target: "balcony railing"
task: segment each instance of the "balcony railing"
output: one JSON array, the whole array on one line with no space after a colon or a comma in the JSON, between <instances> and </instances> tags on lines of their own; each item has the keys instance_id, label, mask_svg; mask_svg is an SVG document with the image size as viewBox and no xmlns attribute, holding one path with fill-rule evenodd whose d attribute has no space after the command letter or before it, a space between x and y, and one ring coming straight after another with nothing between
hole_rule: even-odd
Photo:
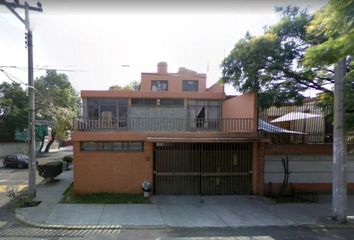
<instances>
[{"instance_id":1,"label":"balcony railing","mask_svg":"<svg viewBox=\"0 0 354 240\"><path fill-rule=\"evenodd\" d=\"M208 131L225 132L248 133L254 132L254 118L235 118L213 119L199 119L177 118L129 118L125 119L105 118L80 117L75 119L73 124L74 128L74 131L129 131L140 132L161 131L165 132L188 131Z\"/></svg>"}]
</instances>

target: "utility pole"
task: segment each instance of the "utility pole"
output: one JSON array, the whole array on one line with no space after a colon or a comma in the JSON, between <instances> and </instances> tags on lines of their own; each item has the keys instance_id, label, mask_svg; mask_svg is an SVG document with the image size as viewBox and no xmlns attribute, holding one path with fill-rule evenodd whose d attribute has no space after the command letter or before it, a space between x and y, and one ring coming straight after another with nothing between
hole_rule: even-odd
<instances>
[{"instance_id":1,"label":"utility pole","mask_svg":"<svg viewBox=\"0 0 354 240\"><path fill-rule=\"evenodd\" d=\"M28 153L30 158L28 165L28 194L33 197L37 196L36 195L35 168L36 159L35 150L35 96L34 92L33 69L33 53L32 36L32 32L30 27L29 12L30 10L35 11L42 12L42 5L38 2L36 7L30 6L26 1L24 4L20 4L18 0L16 0L13 2L7 2L4 0L0 0L0 4L4 5L25 25L26 33L26 46L28 50L28 93L29 107L28 112L29 120L28 124L29 140L29 148ZM25 19L14 9L21 8L25 10Z\"/></svg>"},{"instance_id":2,"label":"utility pole","mask_svg":"<svg viewBox=\"0 0 354 240\"><path fill-rule=\"evenodd\" d=\"M347 160L347 151L345 130L344 119L344 77L346 73L346 59L344 58L339 62L335 68L334 100L334 128L333 151L333 174L332 197L332 219L341 223L345 223L347 220L346 212L347 210L347 182L346 178Z\"/></svg>"}]
</instances>

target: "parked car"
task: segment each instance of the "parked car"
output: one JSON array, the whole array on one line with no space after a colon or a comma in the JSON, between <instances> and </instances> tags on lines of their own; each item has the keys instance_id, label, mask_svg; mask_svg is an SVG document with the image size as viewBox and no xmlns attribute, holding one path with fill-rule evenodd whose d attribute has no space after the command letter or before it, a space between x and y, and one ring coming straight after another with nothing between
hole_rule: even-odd
<instances>
[{"instance_id":1,"label":"parked car","mask_svg":"<svg viewBox=\"0 0 354 240\"><path fill-rule=\"evenodd\" d=\"M6 167L12 166L20 168L28 168L28 162L30 158L26 155L24 154L11 154L6 156L3 161L3 166Z\"/></svg>"}]
</instances>

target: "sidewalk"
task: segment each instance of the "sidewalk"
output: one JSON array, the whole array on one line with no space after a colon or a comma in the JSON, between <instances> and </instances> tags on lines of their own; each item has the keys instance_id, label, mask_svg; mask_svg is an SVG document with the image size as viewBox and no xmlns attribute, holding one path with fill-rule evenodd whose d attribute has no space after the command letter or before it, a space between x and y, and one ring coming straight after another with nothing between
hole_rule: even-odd
<instances>
[{"instance_id":1,"label":"sidewalk","mask_svg":"<svg viewBox=\"0 0 354 240\"><path fill-rule=\"evenodd\" d=\"M39 185L37 192L37 199L43 202L35 207L16 209L16 217L20 220L37 227L58 228L143 228L186 227L239 227L262 226L280 226L303 225L337 227L354 227L353 222L343 225L338 225L330 221L328 216L331 212L331 203L329 198L323 199L320 203L300 204L274 204L269 199L261 197L239 196L156 196L152 198L152 204L59 204L62 194L72 181L72 171L65 171L57 178L61 181ZM354 200L351 195L348 201L348 214L354 216Z\"/></svg>"}]
</instances>

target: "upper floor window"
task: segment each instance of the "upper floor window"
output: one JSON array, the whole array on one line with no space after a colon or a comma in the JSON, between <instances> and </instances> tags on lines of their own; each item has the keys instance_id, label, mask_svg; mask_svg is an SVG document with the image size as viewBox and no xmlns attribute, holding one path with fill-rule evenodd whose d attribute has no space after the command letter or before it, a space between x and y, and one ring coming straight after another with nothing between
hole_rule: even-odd
<instances>
[{"instance_id":1,"label":"upper floor window","mask_svg":"<svg viewBox=\"0 0 354 240\"><path fill-rule=\"evenodd\" d=\"M168 91L168 81L166 80L153 80L151 86L151 90L154 91Z\"/></svg>"},{"instance_id":2,"label":"upper floor window","mask_svg":"<svg viewBox=\"0 0 354 240\"><path fill-rule=\"evenodd\" d=\"M198 91L198 81L196 80L183 80L183 91Z\"/></svg>"}]
</instances>

